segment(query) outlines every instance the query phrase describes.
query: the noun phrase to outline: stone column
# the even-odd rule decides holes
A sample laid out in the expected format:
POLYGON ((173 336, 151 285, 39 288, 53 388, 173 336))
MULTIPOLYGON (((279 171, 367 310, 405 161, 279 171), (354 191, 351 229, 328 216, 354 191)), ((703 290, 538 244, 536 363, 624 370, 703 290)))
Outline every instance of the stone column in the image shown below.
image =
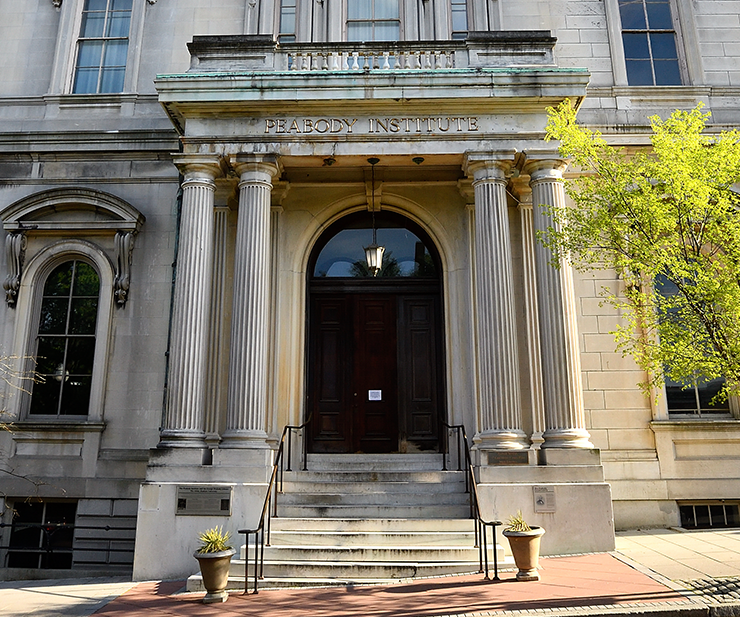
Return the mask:
POLYGON ((204 415, 204 398, 207 375, 206 366, 212 269, 215 178, 220 174, 219 157, 182 155, 175 158, 175 163, 183 175, 179 241, 173 302, 166 413, 158 447, 188 447, 205 448, 204 415))
POLYGON ((268 349, 268 305, 270 281, 270 218, 272 178, 279 170, 275 157, 256 155, 238 155, 232 159, 232 165, 240 176, 238 217, 233 285, 233 298, 226 430, 222 436, 221 448, 267 448, 266 416, 268 349))
POLYGON ((528 447, 528 439, 521 427, 520 390, 511 249, 506 194, 506 172, 510 169, 512 156, 507 153, 483 153, 466 155, 466 174, 473 175, 475 195, 475 294, 477 330, 479 425, 475 440, 481 450, 521 450, 528 447))
MULTIPOLYGON (((539 242, 535 242, 535 263, 537 278, 537 288, 546 428, 542 448, 593 449, 589 434, 585 427, 577 319, 572 269, 565 260, 561 260, 560 268, 554 268, 550 263, 552 253, 539 242)), ((552 217, 548 215, 543 206, 548 205, 562 207, 566 204, 562 174, 566 166, 564 161, 556 159, 527 161, 524 171, 529 174, 534 208, 534 231, 542 231, 554 225, 552 217)))
POLYGON ((527 183, 520 178, 514 180, 514 189, 519 201, 518 207, 520 215, 522 246, 522 257, 527 337, 532 433, 531 437, 533 449, 539 448, 543 440, 542 435, 545 427, 540 346, 540 337, 537 302, 537 280, 535 266, 535 238, 533 224, 532 192, 527 183))

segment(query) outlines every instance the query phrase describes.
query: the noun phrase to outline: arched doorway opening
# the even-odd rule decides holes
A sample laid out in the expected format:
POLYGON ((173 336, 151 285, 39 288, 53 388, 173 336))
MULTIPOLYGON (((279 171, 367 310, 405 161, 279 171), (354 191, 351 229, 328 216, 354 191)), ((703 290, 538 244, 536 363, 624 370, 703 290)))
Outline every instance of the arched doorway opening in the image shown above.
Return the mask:
POLYGON ((368 269, 363 248, 372 242, 372 218, 369 212, 364 211, 343 217, 323 233, 313 250, 308 266, 308 294, 307 413, 311 415, 308 446, 310 452, 352 453, 357 452, 375 453, 435 451, 439 448, 440 420, 446 417, 445 408, 443 321, 441 298, 441 261, 433 242, 420 226, 398 214, 386 211, 375 214, 378 244, 386 247, 382 268, 374 278, 368 269))

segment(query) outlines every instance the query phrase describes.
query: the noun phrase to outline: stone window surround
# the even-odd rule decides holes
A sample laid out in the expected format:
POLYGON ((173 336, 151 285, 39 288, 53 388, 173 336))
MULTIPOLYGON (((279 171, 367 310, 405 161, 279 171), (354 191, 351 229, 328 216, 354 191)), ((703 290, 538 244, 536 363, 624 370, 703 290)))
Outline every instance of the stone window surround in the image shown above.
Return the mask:
MULTIPOLYGON (((700 85, 704 83, 704 73, 696 30, 696 20, 691 0, 670 0, 672 14, 675 25, 679 65, 683 80, 683 87, 690 85, 700 85)), ((610 44, 613 77, 615 86, 628 86, 625 56, 622 38, 622 28, 618 0, 605 0, 605 7, 608 33, 610 44)), ((640 88, 653 87, 665 88, 665 86, 639 86, 640 88)))
MULTIPOLYGON (((57 8, 60 14, 54 60, 49 94, 72 94, 75 64, 77 59, 78 41, 81 25, 84 0, 64 0, 57 8)), ((129 44, 123 93, 135 92, 137 87, 145 14, 148 7, 153 4, 150 0, 133 0, 129 36, 129 44)), ((81 94, 75 96, 91 96, 88 94, 81 94)))
POLYGON ((19 269, 16 301, 14 310, 16 317, 15 336, 10 353, 19 359, 28 357, 34 352, 44 283, 52 269, 68 259, 82 259, 95 267, 100 277, 100 294, 96 332, 96 344, 89 410, 87 416, 29 416, 30 396, 24 392, 8 398, 8 412, 11 418, 39 422, 67 423, 82 420, 86 422, 102 422, 105 384, 112 333, 113 310, 116 305, 124 306, 130 280, 129 269, 133 238, 145 221, 144 217, 131 205, 112 195, 82 188, 48 190, 30 195, 11 205, 1 213, 6 233, 28 235, 37 245, 40 238, 45 244, 28 257, 27 262, 19 269), (92 209, 108 218, 95 221, 55 220, 44 216, 65 208, 83 212, 92 209), (96 241, 105 237, 115 255, 111 257, 96 241))

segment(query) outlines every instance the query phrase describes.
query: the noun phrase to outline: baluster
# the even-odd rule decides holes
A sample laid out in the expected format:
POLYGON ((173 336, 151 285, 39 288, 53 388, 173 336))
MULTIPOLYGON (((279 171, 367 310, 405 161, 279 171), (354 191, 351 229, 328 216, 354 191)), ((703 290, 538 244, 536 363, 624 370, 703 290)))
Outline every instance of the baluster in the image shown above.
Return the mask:
POLYGON ((343 71, 347 71, 349 70, 349 66, 348 59, 350 55, 351 54, 343 52, 340 54, 341 64, 341 70, 343 71))
POLYGON ((432 68, 431 63, 431 55, 429 51, 425 51, 423 55, 423 68, 426 69, 430 69, 432 68))
POLYGON ((303 57, 303 70, 308 71, 312 70, 311 69, 312 59, 310 52, 306 52, 303 57))
POLYGON ((351 69, 354 70, 358 70, 360 69, 359 64, 359 52, 355 51, 356 52, 352 52, 352 55, 353 61, 351 69))
POLYGON ((412 68, 418 69, 422 69, 421 52, 419 51, 416 52, 414 52, 414 67, 412 68))
POLYGON ((382 65, 383 70, 389 70, 390 68, 390 54, 388 51, 384 52, 383 53, 383 67, 382 65))

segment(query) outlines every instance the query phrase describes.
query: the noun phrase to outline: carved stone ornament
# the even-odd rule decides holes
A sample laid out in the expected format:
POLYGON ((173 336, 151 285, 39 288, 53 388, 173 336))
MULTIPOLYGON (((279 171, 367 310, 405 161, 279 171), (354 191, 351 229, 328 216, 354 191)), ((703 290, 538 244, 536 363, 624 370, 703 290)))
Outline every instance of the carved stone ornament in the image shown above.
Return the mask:
POLYGON ((116 270, 113 288, 114 300, 118 306, 124 307, 127 301, 130 284, 130 267, 134 238, 134 234, 130 232, 124 232, 118 231, 115 237, 116 270))
POLYGON ((7 234, 6 239, 6 246, 7 268, 8 274, 3 284, 3 288, 6 294, 6 301, 10 307, 14 307, 16 303, 18 290, 20 286, 22 269, 27 241, 24 233, 16 233, 12 232, 7 234))
POLYGON ((52 0, 52 3, 58 12, 60 10, 62 2, 62 0, 52 0))
POLYGON ((157 1, 158 0, 148 0, 148 2, 150 5, 154 5, 157 1))

